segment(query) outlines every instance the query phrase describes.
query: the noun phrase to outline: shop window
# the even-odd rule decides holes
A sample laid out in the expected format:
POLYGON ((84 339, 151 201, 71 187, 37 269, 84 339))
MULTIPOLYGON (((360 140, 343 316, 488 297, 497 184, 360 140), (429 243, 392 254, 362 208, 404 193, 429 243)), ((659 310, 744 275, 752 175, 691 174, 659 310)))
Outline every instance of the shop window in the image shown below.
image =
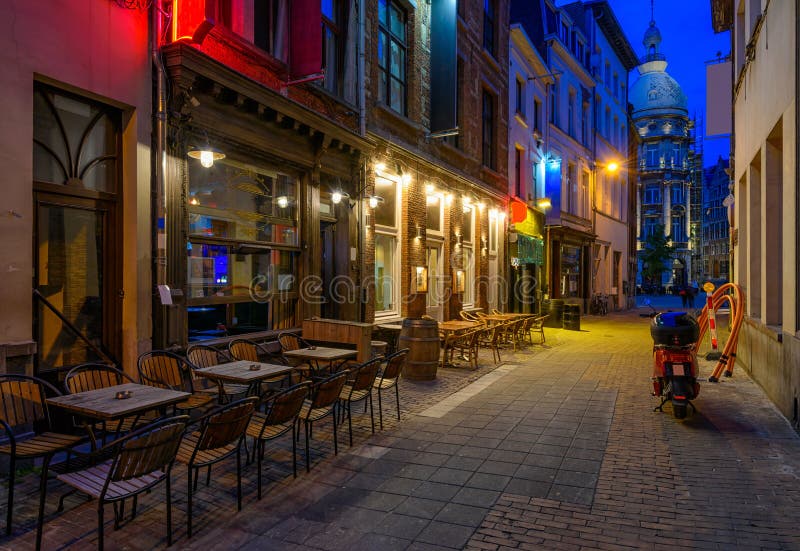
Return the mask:
POLYGON ((561 248, 561 296, 565 298, 570 297, 577 297, 581 296, 580 292, 581 264, 581 247, 564 245, 561 248))
POLYGON ((379 100, 398 113, 406 114, 407 29, 406 12, 396 0, 378 0, 379 24, 378 49, 379 81, 379 100))
POLYGON ((462 253, 462 259, 465 276, 465 280, 464 293, 462 299, 462 303, 464 307, 470 307, 474 306, 475 300, 475 285, 476 281, 475 272, 475 257, 473 247, 464 245, 462 253))
POLYGON ((376 233, 375 238, 375 312, 376 316, 397 314, 398 291, 399 287, 398 258, 398 241, 396 235, 376 233))
POLYGON ((189 179, 188 222, 190 236, 187 245, 187 321, 189 341, 201 340, 220 336, 295 327, 298 290, 297 186, 293 176, 270 168, 245 164, 229 157, 207 169, 191 159, 188 164, 189 179))
POLYGON ((289 175, 273 170, 256 169, 229 159, 215 163, 211 168, 205 168, 197 161, 189 160, 189 233, 193 236, 228 239, 242 241, 264 242, 297 247, 296 207, 297 193, 295 180, 289 175))

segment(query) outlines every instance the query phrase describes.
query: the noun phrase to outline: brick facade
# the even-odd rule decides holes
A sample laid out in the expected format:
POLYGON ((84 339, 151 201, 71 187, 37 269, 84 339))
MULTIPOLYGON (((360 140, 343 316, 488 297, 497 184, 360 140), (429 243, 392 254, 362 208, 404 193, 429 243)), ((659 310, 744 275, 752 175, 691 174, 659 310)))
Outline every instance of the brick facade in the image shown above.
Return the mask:
MULTIPOLYGON (((489 261, 486 250, 490 209, 505 210, 505 191, 507 187, 507 130, 508 116, 506 75, 503 69, 508 64, 508 6, 506 0, 496 2, 495 40, 497 45, 494 57, 483 49, 483 3, 464 3, 458 18, 457 53, 463 73, 459 77, 458 95, 460 136, 456 140, 426 139, 430 118, 430 74, 435 68, 431 67, 430 36, 430 6, 423 2, 414 7, 404 2, 397 3, 407 16, 407 48, 406 114, 399 113, 379 101, 380 69, 378 63, 379 24, 377 3, 367 5, 365 85, 368 138, 375 140, 376 147, 367 169, 367 178, 375 178, 376 166, 384 166, 388 177, 401 182, 400 228, 398 234, 400 261, 400 306, 396 315, 403 317, 418 317, 426 313, 426 295, 414 291, 415 269, 427 263, 427 246, 442 243, 441 274, 444 279, 444 300, 441 309, 441 319, 457 318, 465 296, 452 291, 456 270, 466 271, 464 245, 458 241, 465 222, 463 197, 467 196, 475 211, 475 223, 472 242, 474 279, 465 283, 474 286, 474 307, 487 308, 487 285, 477 284, 488 279, 489 261), (481 110, 484 90, 494 97, 494 170, 482 165, 482 125, 481 110), (445 202, 441 241, 426 234, 426 211, 428 186, 432 186, 445 202), (407 180, 402 182, 400 170, 407 180)), ((374 230, 369 228, 365 245, 365 258, 374 258, 374 230)), ((374 316, 374 289, 369 289, 367 311, 374 316)), ((375 271, 368 259, 364 272, 375 271)))

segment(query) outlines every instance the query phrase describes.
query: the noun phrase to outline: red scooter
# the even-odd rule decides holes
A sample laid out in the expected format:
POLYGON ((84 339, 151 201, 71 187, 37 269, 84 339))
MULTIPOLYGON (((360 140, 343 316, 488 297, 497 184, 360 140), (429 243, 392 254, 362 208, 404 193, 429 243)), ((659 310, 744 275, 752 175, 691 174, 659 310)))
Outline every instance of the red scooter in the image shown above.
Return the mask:
POLYGON ((687 406, 695 406, 690 402, 699 395, 699 385, 697 381, 698 371, 695 344, 699 337, 699 325, 693 317, 684 312, 656 313, 652 318, 650 329, 654 344, 653 350, 654 364, 652 380, 653 388, 653 395, 662 398, 661 402, 653 411, 663 411, 664 404, 671 401, 674 417, 678 419, 686 418, 687 406))

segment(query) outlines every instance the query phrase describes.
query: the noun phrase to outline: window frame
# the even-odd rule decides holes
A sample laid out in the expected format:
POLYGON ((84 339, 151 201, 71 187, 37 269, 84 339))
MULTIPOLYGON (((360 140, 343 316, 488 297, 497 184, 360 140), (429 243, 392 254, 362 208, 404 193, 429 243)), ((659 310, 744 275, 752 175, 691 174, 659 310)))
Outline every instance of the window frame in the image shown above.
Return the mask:
POLYGON ((481 157, 482 165, 494 171, 497 165, 497 142, 495 134, 496 112, 496 97, 488 89, 483 89, 482 93, 481 126, 481 157))
POLYGON ((497 49, 497 7, 496 0, 484 0, 483 19, 483 30, 482 43, 484 50, 488 52, 492 57, 496 57, 497 49))
MULTIPOLYGON (((400 232, 402 209, 401 205, 402 195, 402 182, 388 178, 386 179, 394 182, 395 196, 395 209, 394 226, 388 226, 375 223, 374 230, 376 237, 375 254, 377 254, 377 236, 379 235, 393 239, 394 244, 393 248, 392 269, 392 281, 391 289, 393 294, 392 301, 392 308, 387 310, 378 310, 376 301, 378 296, 376 292, 373 302, 375 309, 374 315, 376 319, 381 318, 395 317, 400 315, 401 289, 401 276, 400 272, 402 265, 400 257, 402 253, 400 245, 400 232)), ((375 284, 377 288, 378 281, 375 276, 375 284)))
POLYGON ((393 8, 402 15, 403 37, 396 35, 391 29, 390 21, 383 21, 380 17, 380 6, 378 10, 378 70, 379 74, 378 87, 378 99, 383 105, 404 116, 408 114, 408 31, 408 13, 405 7, 397 0, 379 0, 379 5, 384 2, 386 17, 391 20, 391 12, 393 8), (391 58, 392 44, 396 44, 402 53, 401 68, 401 77, 395 77, 391 71, 391 58), (392 84, 395 80, 402 86, 402 97, 400 98, 402 109, 398 111, 393 106, 392 84), (386 45, 383 60, 380 55, 380 43, 385 35, 386 45), (381 77, 385 78, 385 88, 381 82, 381 77))
POLYGON ((476 207, 472 204, 469 208, 469 213, 463 213, 462 224, 468 224, 470 228, 470 240, 462 240, 461 245, 462 267, 464 271, 465 283, 465 290, 462 297, 462 307, 473 307, 475 302, 475 245, 476 237, 475 233, 476 225, 476 207), (467 221, 463 222, 466 217, 467 221))

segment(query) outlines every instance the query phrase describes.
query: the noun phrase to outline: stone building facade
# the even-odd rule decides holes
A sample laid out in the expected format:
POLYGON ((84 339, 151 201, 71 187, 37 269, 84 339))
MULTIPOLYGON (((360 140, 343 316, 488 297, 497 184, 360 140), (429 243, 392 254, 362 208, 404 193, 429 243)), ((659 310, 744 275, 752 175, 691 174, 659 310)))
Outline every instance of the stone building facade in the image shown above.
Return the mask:
POLYGON ((733 62, 733 123, 734 133, 731 169, 733 176, 731 263, 732 280, 744 290, 746 298, 746 315, 738 343, 735 367, 744 367, 795 427, 800 421, 800 269, 798 213, 798 122, 797 41, 799 20, 796 2, 767 2, 711 0, 712 20, 715 32, 730 31, 733 62))
POLYGON ((730 178, 726 171, 729 165, 728 160, 720 157, 714 165, 705 168, 704 173, 702 211, 702 268, 703 280, 728 281, 730 276, 729 267, 729 220, 727 207, 724 203, 730 194, 730 178))

